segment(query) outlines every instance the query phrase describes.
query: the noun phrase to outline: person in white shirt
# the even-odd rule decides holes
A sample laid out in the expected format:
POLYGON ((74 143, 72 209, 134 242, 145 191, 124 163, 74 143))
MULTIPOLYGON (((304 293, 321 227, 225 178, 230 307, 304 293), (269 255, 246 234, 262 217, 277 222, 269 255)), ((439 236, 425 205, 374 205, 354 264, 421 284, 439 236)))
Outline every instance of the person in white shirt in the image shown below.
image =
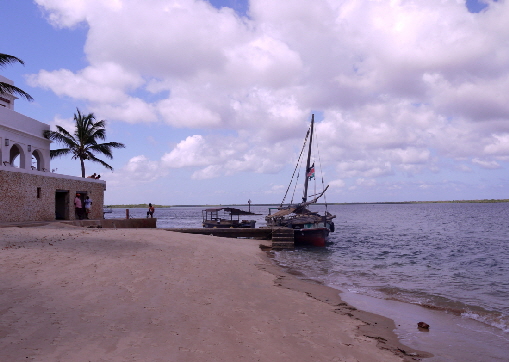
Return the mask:
POLYGON ((85 213, 86 211, 85 218, 88 219, 89 219, 89 215, 91 210, 92 200, 88 197, 90 196, 86 196, 84 203, 85 205, 85 213))

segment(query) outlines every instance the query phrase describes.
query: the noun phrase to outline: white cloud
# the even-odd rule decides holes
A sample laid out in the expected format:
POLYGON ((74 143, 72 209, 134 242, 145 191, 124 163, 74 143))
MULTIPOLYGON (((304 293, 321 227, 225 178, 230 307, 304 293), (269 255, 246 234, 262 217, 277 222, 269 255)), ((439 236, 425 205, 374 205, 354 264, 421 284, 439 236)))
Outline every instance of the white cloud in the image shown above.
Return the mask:
POLYGON ((460 171, 469 173, 473 171, 472 168, 467 165, 463 164, 460 164, 455 168, 460 171))
POLYGON ((246 151, 247 143, 228 137, 211 137, 207 138, 200 135, 195 135, 187 137, 184 141, 177 144, 172 151, 164 155, 161 160, 161 166, 168 168, 202 167, 193 173, 193 178, 200 179, 217 177, 227 175, 231 175, 241 172, 274 173, 280 170, 284 164, 284 159, 286 154, 283 147, 275 147, 274 149, 254 146, 254 148, 246 151))
POLYGON ((193 102, 187 98, 169 98, 158 103, 157 108, 165 122, 175 127, 202 128, 214 128, 221 125, 221 119, 219 115, 198 103, 193 102))
POLYGON ((72 27, 78 23, 86 20, 87 16, 87 5, 100 5, 100 1, 78 0, 72 1, 50 0, 36 0, 37 3, 47 11, 49 19, 53 25, 60 27, 72 27))
POLYGON ((372 187, 377 185, 377 183, 375 179, 368 179, 360 178, 356 180, 356 184, 357 186, 372 187))
POLYGON ((57 125, 62 127, 68 131, 68 132, 73 133, 73 131, 75 127, 75 123, 73 119, 74 118, 61 118, 60 116, 56 116, 53 121, 49 123, 52 131, 57 131, 56 126, 57 125))
POLYGON ((126 98, 124 101, 110 104, 106 103, 97 103, 90 106, 93 112, 99 115, 100 114, 102 118, 117 120, 133 124, 140 123, 156 122, 158 120, 157 115, 157 108, 153 105, 146 102, 138 98, 126 98))
POLYGON ((219 177, 225 175, 224 171, 222 167, 218 165, 210 165, 200 170, 196 171, 192 174, 192 178, 195 179, 207 179, 219 177))
POLYGON ((478 158, 474 158, 473 160, 472 158, 472 163, 486 169, 497 169, 501 167, 500 165, 497 161, 491 160, 483 160, 478 158))
POLYGON ((151 181, 158 178, 163 174, 163 175, 167 173, 167 171, 161 168, 159 162, 151 161, 143 155, 139 155, 130 159, 127 164, 122 171, 132 176, 135 180, 142 181, 151 181))
POLYGON ((488 155, 501 155, 505 156, 509 155, 509 134, 501 134, 499 135, 494 135, 493 137, 493 141, 485 146, 485 153, 488 155))
POLYGON ((115 172, 107 176, 108 185, 112 187, 128 187, 137 185, 141 183, 148 183, 158 179, 168 174, 168 169, 161 166, 161 162, 149 160, 145 155, 138 155, 130 159, 125 166, 119 169, 115 170, 115 172))
MULTIPOLYGON (((86 101, 100 117, 129 123, 162 122, 172 128, 191 129, 187 135, 155 163, 161 169, 194 167, 192 178, 201 179, 246 172, 274 173, 295 160, 311 112, 317 112, 317 138, 320 143, 320 158, 337 187, 344 187, 348 179, 373 181, 390 176, 441 172, 442 168, 465 169, 464 159, 486 169, 499 168, 509 157, 509 51, 506 45, 509 38, 509 1, 490 2, 487 10, 479 14, 469 14, 463 1, 401 1, 335 0, 294 1, 250 0, 249 18, 242 18, 229 8, 216 9, 204 1, 184 0, 139 2, 130 0, 97 1, 36 0, 50 13, 51 22, 66 28, 84 21, 89 28, 85 50, 89 66, 75 73, 67 69, 43 70, 31 77, 31 85, 50 89, 58 95, 86 101)), ((144 177, 137 160, 131 160, 124 169, 137 177, 144 177)))
POLYGON ((344 181, 340 179, 337 179, 332 181, 328 184, 334 189, 335 188, 342 188, 346 185, 344 181))
POLYGON ((93 102, 108 103, 113 102, 127 98, 126 91, 134 89, 140 86, 143 82, 140 76, 134 73, 130 73, 116 63, 109 62, 93 66, 88 67, 75 74, 68 70, 64 69, 50 72, 43 70, 37 75, 31 76, 29 80, 32 86, 40 86, 51 89, 58 95, 87 100, 93 102))
POLYGON ((287 185, 271 185, 270 188, 264 193, 270 194, 274 194, 279 196, 284 194, 285 191, 287 187, 287 185))
POLYGON ((205 166, 210 163, 213 159, 217 157, 215 150, 208 147, 202 135, 193 135, 178 144, 170 153, 166 154, 162 157, 162 161, 166 167, 173 168, 199 166, 205 166))

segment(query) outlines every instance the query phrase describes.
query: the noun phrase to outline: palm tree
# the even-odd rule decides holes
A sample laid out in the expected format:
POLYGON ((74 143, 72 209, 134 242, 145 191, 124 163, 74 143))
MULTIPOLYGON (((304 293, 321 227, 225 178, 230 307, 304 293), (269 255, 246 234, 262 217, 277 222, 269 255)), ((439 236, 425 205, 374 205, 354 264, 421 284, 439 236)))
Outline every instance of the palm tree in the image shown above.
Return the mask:
MULTIPOLYGON (((32 101, 33 99, 29 94, 19 88, 12 85, 4 82, 0 82, 0 93, 10 94, 14 95, 15 94, 20 96, 28 100, 28 101, 32 101)), ((4 67, 5 65, 10 64, 17 62, 24 65, 24 62, 20 59, 14 56, 9 55, 0 53, 0 67, 4 67)))
POLYGON ((72 154, 72 159, 79 159, 81 163, 82 178, 85 178, 85 168, 84 161, 88 160, 102 164, 107 169, 114 170, 111 166, 99 158, 95 157, 94 153, 98 153, 112 159, 112 148, 125 148, 124 144, 116 142, 98 143, 98 139, 103 141, 107 138, 105 129, 106 121, 102 120, 96 122, 94 114, 83 115, 77 107, 77 114, 74 114, 75 127, 74 134, 72 134, 62 127, 57 125, 57 131, 45 131, 44 136, 49 139, 62 144, 67 147, 50 151, 50 157, 51 159, 65 155, 72 154))

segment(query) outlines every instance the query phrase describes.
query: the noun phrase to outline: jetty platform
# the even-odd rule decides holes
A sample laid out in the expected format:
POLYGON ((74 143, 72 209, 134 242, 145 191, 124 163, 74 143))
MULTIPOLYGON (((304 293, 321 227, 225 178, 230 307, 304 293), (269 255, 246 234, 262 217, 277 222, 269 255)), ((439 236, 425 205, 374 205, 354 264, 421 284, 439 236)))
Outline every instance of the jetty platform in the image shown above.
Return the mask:
POLYGON ((241 237, 263 239, 271 239, 272 233, 272 228, 205 228, 201 228, 166 228, 163 230, 185 233, 207 235, 219 236, 224 237, 237 238, 241 237))
POLYGON ((267 227, 263 227, 261 228, 164 228, 164 230, 183 233, 206 235, 211 235, 220 237, 237 238, 250 238, 262 240, 272 240, 271 247, 273 249, 294 249, 294 230, 290 228, 280 227, 273 228, 267 227))
POLYGON ((11 222, 0 222, 0 228, 13 227, 40 227, 58 223, 87 228, 156 228, 157 218, 132 218, 130 219, 93 219, 71 220, 58 220, 11 222))
MULTIPOLYGON (((294 249, 294 230, 290 228, 280 227, 263 227, 261 228, 162 228, 159 230, 164 230, 182 233, 208 235, 231 238, 249 238, 261 240, 270 241, 269 243, 263 243, 265 247, 275 250, 285 250, 294 249)), ((20 222, 4 222, 0 223, 0 228, 11 227, 39 227, 57 223, 66 224, 86 228, 156 228, 157 218, 132 218, 128 219, 109 219, 63 220, 20 222)))

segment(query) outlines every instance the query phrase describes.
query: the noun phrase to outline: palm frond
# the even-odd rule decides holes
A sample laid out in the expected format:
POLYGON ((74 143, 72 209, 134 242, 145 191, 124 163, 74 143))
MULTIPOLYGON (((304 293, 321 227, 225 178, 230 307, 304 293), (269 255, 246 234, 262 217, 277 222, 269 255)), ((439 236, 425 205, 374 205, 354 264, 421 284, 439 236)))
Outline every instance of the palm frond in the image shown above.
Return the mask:
POLYGON ((95 124, 93 129, 91 131, 95 139, 105 140, 106 138, 106 132, 105 128, 96 128, 97 124, 95 124))
POLYGON ((110 170, 113 170, 113 167, 108 164, 104 161, 92 155, 92 158, 90 158, 90 161, 97 162, 101 164, 106 168, 110 170))
POLYGON ((16 62, 21 64, 24 65, 24 62, 20 59, 14 56, 9 55, 1 53, 0 54, 0 66, 2 67, 8 64, 16 63, 16 62))
POLYGON ((125 145, 121 143, 115 142, 109 142, 107 143, 97 144, 89 147, 89 150, 95 151, 104 155, 111 159, 112 157, 112 148, 125 148, 125 145))
POLYGON ((72 150, 68 148, 64 148, 62 149, 50 150, 50 157, 51 159, 62 156, 67 155, 70 153, 72 153, 72 150))
POLYGON ((57 126, 58 131, 46 131, 44 132, 44 136, 49 139, 56 142, 61 143, 72 149, 76 147, 77 145, 76 141, 75 140, 66 130, 59 126, 57 126))
POLYGON ((99 147, 116 148, 125 148, 125 146, 123 143, 115 142, 105 142, 107 143, 103 143, 95 145, 94 147, 99 147))
POLYGON ((58 132, 67 137, 74 140, 76 143, 76 141, 73 135, 64 128, 58 125, 56 125, 58 132))
POLYGON ((13 95, 17 95, 29 101, 33 101, 33 97, 21 89, 10 84, 4 82, 0 82, 0 93, 10 94, 13 95))
MULTIPOLYGON (((0 82, 0 93, 10 94, 13 95, 17 95, 29 101, 33 101, 33 97, 21 89, 10 84, 4 82, 0 82)), ((8 64, 17 63, 24 65, 23 61, 17 57, 6 54, 0 53, 0 67, 3 67, 8 64)))
POLYGON ((111 150, 109 147, 102 145, 104 144, 99 144, 97 145, 96 145, 89 147, 89 150, 94 152, 105 156, 110 159, 112 159, 113 158, 111 150))
POLYGON ((117 148, 124 148, 126 147, 125 144, 117 142, 107 142, 109 143, 105 143, 103 144, 110 146, 108 147, 117 148))

